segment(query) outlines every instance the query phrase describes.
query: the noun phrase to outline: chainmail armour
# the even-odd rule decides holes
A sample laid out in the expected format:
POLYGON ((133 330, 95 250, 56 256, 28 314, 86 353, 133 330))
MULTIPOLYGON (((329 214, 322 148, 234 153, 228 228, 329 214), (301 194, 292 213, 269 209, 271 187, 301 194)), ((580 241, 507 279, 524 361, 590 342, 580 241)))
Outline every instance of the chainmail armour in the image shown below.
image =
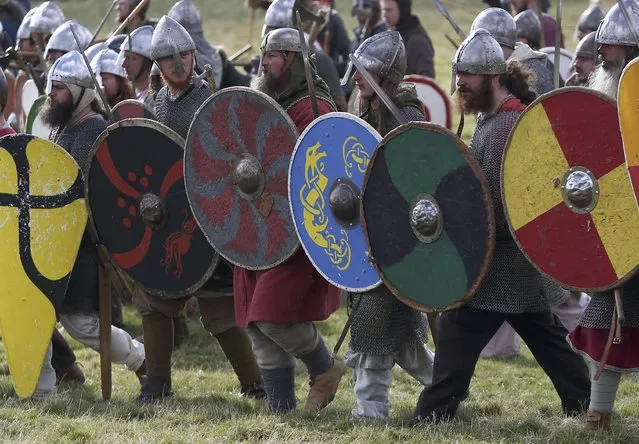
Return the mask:
MULTIPOLYGON (((406 305, 396 298, 383 284, 370 291, 354 296, 361 299, 357 312, 353 314, 353 322, 351 328, 351 335, 350 348, 353 352, 371 355, 391 355, 399 351, 403 347, 410 349, 420 346, 427 340, 427 331, 428 323, 426 317, 420 312, 406 305)), ((410 121, 425 121, 424 113, 414 106, 405 106, 399 109, 410 121)), ((392 120, 388 119, 385 126, 391 130, 400 125, 391 115, 392 120)))
MULTIPOLYGON (((98 311, 99 306, 98 297, 98 256, 87 230, 85 230, 67 289, 62 309, 62 313, 78 312, 89 313, 98 311)), ((102 132, 107 128, 107 123, 101 115, 93 115, 65 128, 55 128, 52 132, 50 139, 65 149, 78 163, 86 179, 89 168, 89 154, 94 143, 102 132)))
MULTIPOLYGON (((602 329, 607 329, 611 328, 613 312, 615 305, 614 292, 611 291, 593 294, 590 303, 579 322, 579 326, 587 328, 602 329)), ((625 320, 622 327, 639 328, 639 276, 636 276, 622 286, 622 302, 625 315, 625 320)))
MULTIPOLYGON (((206 100, 211 94, 207 82, 199 78, 193 84, 175 98, 170 98, 170 93, 167 86, 162 87, 155 98, 155 113, 158 121, 178 133, 182 138, 186 140, 190 126, 198 109, 206 100)), ((233 272, 231 267, 223 260, 221 260, 213 275, 201 288, 205 290, 211 290, 226 291, 232 288, 232 278, 233 272)))
POLYGON ((182 138, 186 139, 192 121, 196 112, 202 104, 211 94, 207 83, 201 79, 196 79, 194 84, 181 93, 175 98, 170 98, 170 93, 167 86, 162 87, 158 93, 155 100, 155 113, 158 121, 178 133, 182 138))
POLYGON ((568 292, 536 271, 524 256, 511 236, 503 208, 500 186, 500 177, 502 158, 509 134, 520 114, 520 111, 506 111, 487 116, 479 115, 469 148, 476 157, 486 177, 490 190, 495 211, 496 233, 496 243, 492 263, 487 276, 474 297, 467 305, 474 308, 505 313, 518 313, 543 311, 561 303, 569 296, 568 292))

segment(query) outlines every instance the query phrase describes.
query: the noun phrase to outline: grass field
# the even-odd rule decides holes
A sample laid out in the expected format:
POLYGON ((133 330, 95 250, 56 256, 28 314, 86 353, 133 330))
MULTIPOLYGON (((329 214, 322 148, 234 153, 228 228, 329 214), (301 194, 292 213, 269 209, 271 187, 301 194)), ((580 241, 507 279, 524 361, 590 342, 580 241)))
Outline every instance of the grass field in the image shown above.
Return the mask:
MULTIPOLYGON (((317 416, 300 411, 280 417, 269 414, 262 403, 244 399, 237 395, 239 387, 230 367, 219 348, 196 321, 190 322, 191 339, 174 354, 174 398, 159 405, 138 406, 129 402, 140 390, 135 375, 116 365, 113 370, 113 401, 104 404, 100 398, 99 361, 98 354, 71 341, 87 376, 87 382, 82 386, 61 385, 57 398, 43 402, 21 400, 14 394, 9 377, 0 376, 0 442, 116 442, 120 443, 149 442, 178 443, 187 442, 360 442, 369 444, 386 442, 443 443, 500 442, 508 443, 539 442, 561 443, 622 442, 627 444, 639 442, 639 379, 631 376, 624 377, 618 397, 613 434, 591 434, 582 430, 581 420, 562 417, 559 400, 550 382, 526 348, 522 357, 479 361, 471 387, 470 396, 462 405, 455 420, 449 423, 413 429, 408 425, 421 387, 403 372, 395 369, 391 397, 391 417, 388 423, 350 423, 349 418, 354 401, 350 373, 343 379, 335 401, 317 416)), ((248 17, 241 0, 228 1, 199 0, 207 35, 214 44, 222 44, 232 52, 248 42, 248 17)), ((434 42, 437 53, 437 80, 445 90, 450 84, 450 63, 454 50, 444 37, 445 32, 459 40, 428 0, 414 0, 416 10, 434 42)), ((110 3, 104 0, 62 3, 67 14, 93 29, 110 3)), ((468 29, 473 18, 481 8, 480 0, 444 1, 462 28, 468 29)), ((573 48, 575 44, 570 37, 577 18, 586 5, 585 1, 565 0, 566 41, 573 48)), ((346 312, 342 310, 320 326, 330 347, 335 343, 346 319, 346 312)), ((303 366, 299 366, 297 376, 298 405, 303 406, 308 388, 303 366)), ((131 306, 126 308, 125 318, 128 331, 136 335, 141 331, 140 321, 131 306)), ((158 17, 171 6, 170 0, 152 0, 151 16, 158 17)), ((354 24, 348 13, 350 1, 343 0, 337 5, 350 27, 354 24)), ((262 13, 258 13, 255 23, 253 44, 257 47, 262 13)), ((6 362, 0 346, 0 366, 6 362)), ((472 127, 466 127, 465 136, 469 136, 472 127)))

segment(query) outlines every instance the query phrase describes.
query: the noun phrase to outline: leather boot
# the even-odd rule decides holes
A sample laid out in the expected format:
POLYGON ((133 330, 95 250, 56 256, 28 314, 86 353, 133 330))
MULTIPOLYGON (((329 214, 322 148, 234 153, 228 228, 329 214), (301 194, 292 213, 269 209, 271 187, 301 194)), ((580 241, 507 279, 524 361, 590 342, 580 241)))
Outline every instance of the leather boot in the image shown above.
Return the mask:
POLYGON ((600 430, 604 430, 608 432, 612 431, 612 412, 599 412, 591 410, 587 411, 586 416, 585 429, 593 431, 600 430))
POLYGON ((173 347, 173 325, 172 318, 166 316, 158 312, 143 314, 142 321, 145 343, 145 361, 142 367, 138 371, 144 368, 147 378, 146 382, 141 379, 142 387, 141 392, 136 401, 140 402, 144 402, 172 395, 171 388, 171 358, 173 347))
POLYGON ((252 349, 252 345, 249 337, 246 331, 238 327, 233 327, 215 336, 225 355, 232 366, 236 374, 241 385, 241 395, 256 399, 262 399, 266 395, 264 390, 261 372, 252 349))
POLYGON ((324 408, 333 400, 338 388, 339 383, 345 371, 345 367, 341 360, 333 359, 333 365, 327 372, 316 375, 311 375, 309 383, 311 386, 307 397, 306 410, 312 412, 317 412, 324 408))
POLYGON ((83 384, 85 381, 85 376, 82 370, 77 363, 73 363, 68 369, 61 371, 57 382, 60 383, 65 382, 70 383, 74 383, 83 384))
POLYGON ((141 391, 134 401, 137 403, 148 403, 161 400, 168 397, 172 396, 173 394, 171 387, 171 379, 162 377, 154 377, 146 380, 142 385, 141 391))

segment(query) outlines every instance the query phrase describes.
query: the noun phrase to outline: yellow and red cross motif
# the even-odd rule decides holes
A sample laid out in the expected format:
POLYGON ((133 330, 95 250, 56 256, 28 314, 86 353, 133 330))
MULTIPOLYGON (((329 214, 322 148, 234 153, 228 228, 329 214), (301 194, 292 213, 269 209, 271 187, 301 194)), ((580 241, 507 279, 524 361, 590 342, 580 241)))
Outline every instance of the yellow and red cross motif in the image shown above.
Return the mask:
POLYGON ((526 109, 511 132, 502 167, 502 197, 511 232, 525 255, 541 271, 566 287, 588 291, 598 291, 613 288, 633 275, 639 263, 639 214, 626 169, 615 102, 600 94, 584 88, 564 88, 541 98, 526 109))

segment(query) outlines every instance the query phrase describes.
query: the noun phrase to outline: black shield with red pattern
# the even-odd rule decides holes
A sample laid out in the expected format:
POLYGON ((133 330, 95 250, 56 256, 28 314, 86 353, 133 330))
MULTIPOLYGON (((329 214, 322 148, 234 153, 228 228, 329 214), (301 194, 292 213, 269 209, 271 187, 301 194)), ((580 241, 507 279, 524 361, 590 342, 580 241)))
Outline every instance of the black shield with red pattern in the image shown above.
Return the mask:
POLYGON ((92 150, 90 168, 86 184, 92 225, 100 242, 104 245, 114 263, 147 292, 166 297, 178 297, 191 294, 210 278, 217 263, 218 256, 207 240, 195 221, 186 196, 183 171, 183 140, 173 131, 159 123, 144 119, 129 119, 112 125, 96 141, 92 150))

